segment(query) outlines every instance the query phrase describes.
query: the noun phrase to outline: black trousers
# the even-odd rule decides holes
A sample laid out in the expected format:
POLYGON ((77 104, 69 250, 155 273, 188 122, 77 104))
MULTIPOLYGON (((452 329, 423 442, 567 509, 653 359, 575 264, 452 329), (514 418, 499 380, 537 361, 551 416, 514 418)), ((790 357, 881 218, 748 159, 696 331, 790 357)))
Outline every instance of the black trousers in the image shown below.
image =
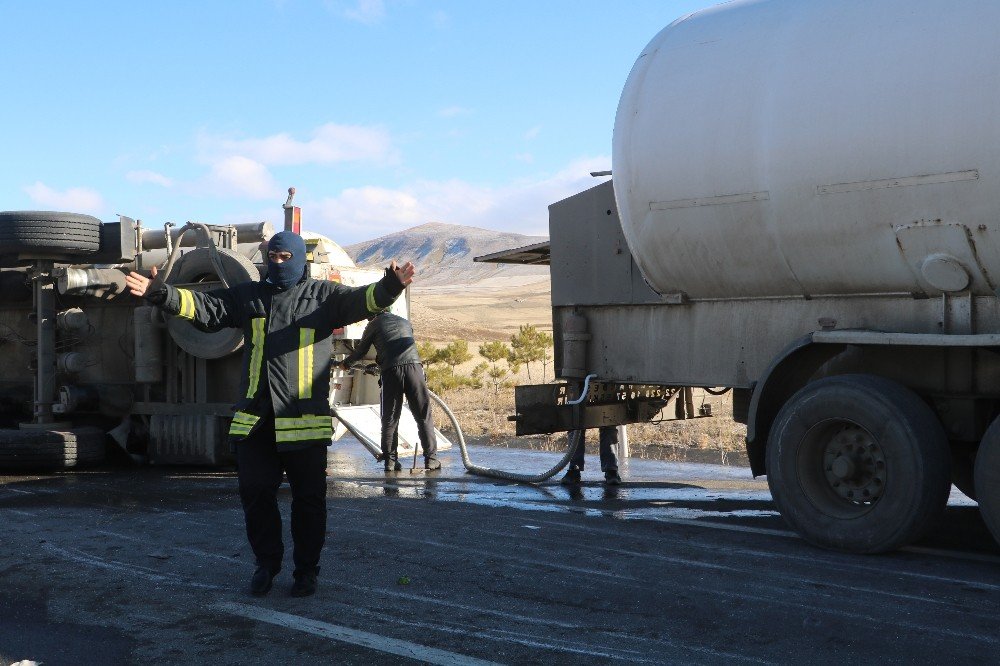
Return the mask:
POLYGON ((404 395, 416 422, 425 460, 432 460, 436 458, 437 446, 429 397, 425 381, 423 367, 418 363, 412 363, 381 370, 381 449, 386 460, 397 461, 398 429, 404 395))
MULTIPOLYGON (((618 471, 618 464, 616 448, 619 442, 617 426, 601 426, 599 430, 599 446, 600 466, 602 472, 618 471)), ((585 458, 585 442, 586 430, 577 430, 568 432, 570 439, 577 436, 578 440, 574 454, 570 462, 570 466, 583 470, 585 458)))
POLYGON ((244 511, 247 536, 258 566, 267 567, 275 574, 280 570, 284 553, 281 518, 277 500, 277 492, 281 484, 283 471, 287 476, 292 495, 291 516, 291 531, 294 545, 293 558, 296 574, 307 572, 318 572, 320 556, 326 533, 326 467, 327 447, 319 444, 292 451, 278 452, 275 443, 273 414, 263 418, 248 438, 236 444, 240 498, 244 511))

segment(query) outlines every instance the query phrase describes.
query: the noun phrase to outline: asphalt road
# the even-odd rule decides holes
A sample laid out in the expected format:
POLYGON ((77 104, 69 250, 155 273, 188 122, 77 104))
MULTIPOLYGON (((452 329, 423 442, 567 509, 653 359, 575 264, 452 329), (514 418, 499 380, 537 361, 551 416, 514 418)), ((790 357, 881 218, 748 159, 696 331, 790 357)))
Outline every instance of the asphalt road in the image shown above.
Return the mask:
MULTIPOLYGON (((245 540, 233 472, 169 468, 102 469, 47 476, 0 477, 0 664, 28 658, 48 665, 95 664, 537 663, 542 664, 653 663, 995 663, 1000 653, 1000 550, 985 531, 974 504, 955 492, 945 518, 922 543, 886 556, 853 556, 815 549, 788 531, 774 510, 764 480, 753 480, 746 469, 631 460, 622 487, 605 489, 592 469, 578 491, 551 482, 536 488, 465 475, 455 452, 447 455, 443 473, 384 475, 358 444, 337 443, 329 457, 329 533, 316 597, 289 598, 290 559, 269 596, 255 599, 244 591, 254 567, 245 540)), ((512 471, 540 472, 558 455, 476 448, 475 462, 512 471)), ((283 487, 282 507, 287 520, 290 497, 283 487)))

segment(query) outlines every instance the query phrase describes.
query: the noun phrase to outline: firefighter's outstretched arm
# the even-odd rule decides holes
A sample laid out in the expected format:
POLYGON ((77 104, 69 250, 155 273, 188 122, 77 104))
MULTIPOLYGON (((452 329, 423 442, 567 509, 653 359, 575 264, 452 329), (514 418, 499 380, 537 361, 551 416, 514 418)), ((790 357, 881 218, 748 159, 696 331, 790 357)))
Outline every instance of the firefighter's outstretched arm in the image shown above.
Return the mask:
POLYGON ((410 261, 401 266, 393 260, 381 280, 364 287, 345 287, 338 285, 336 290, 326 303, 330 317, 330 324, 334 328, 350 324, 386 309, 390 306, 413 280, 415 275, 415 268, 410 261))
POLYGON ((152 304, 177 317, 188 320, 205 330, 215 330, 228 327, 237 327, 241 325, 236 316, 238 311, 232 297, 231 290, 226 289, 205 293, 179 288, 164 284, 151 288, 157 274, 157 268, 153 265, 149 278, 132 271, 126 278, 126 284, 134 296, 143 297, 152 304))
POLYGON ((390 270, 393 271, 403 286, 408 286, 412 281, 415 274, 415 267, 411 262, 407 262, 402 266, 398 266, 396 261, 394 259, 390 265, 390 270))

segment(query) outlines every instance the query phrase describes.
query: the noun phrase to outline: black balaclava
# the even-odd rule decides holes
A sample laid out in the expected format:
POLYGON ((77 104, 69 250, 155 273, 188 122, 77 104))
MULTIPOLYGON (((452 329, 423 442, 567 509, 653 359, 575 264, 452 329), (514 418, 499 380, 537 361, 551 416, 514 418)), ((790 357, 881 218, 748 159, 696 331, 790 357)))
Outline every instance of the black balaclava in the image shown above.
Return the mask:
POLYGON ((268 251, 291 252, 292 258, 279 264, 267 259, 267 277, 271 283, 282 288, 287 289, 301 281, 305 275, 306 267, 306 246, 302 236, 290 231, 281 231, 270 238, 268 242, 268 251))

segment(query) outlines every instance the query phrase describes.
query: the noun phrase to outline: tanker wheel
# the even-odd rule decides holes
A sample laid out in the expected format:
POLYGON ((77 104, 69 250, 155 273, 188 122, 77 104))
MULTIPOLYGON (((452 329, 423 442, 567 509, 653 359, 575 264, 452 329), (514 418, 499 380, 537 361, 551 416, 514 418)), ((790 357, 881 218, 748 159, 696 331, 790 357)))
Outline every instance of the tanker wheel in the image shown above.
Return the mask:
POLYGON ((766 458, 768 482, 774 500, 785 521, 811 543, 822 547, 857 553, 877 553, 893 550, 915 540, 942 514, 950 491, 950 454, 946 434, 934 413, 916 394, 896 382, 870 375, 841 375, 818 380, 799 390, 780 411, 769 436, 766 458))
POLYGON ((989 427, 983 437, 976 457, 974 475, 980 511, 982 517, 994 539, 1000 542, 1000 416, 989 427))
MULTIPOLYGON (((186 352, 198 358, 207 359, 217 359, 233 353, 241 348, 244 342, 242 329, 228 328, 210 332, 196 328, 191 322, 170 316, 167 320, 167 328, 174 342, 186 352)), ((198 248, 183 255, 168 280, 170 285, 193 284, 218 281, 219 277, 207 248, 198 248)), ((239 283, 258 280, 260 273, 251 261, 237 252, 223 248, 218 248, 219 256, 231 286, 239 283)))
POLYGON ((60 258, 64 255, 76 255, 97 252, 100 248, 100 237, 101 221, 92 216, 72 213, 43 211, 0 211, 0 251, 4 254, 25 254, 40 255, 53 258, 60 258))
POLYGON ((104 431, 98 428, 80 428, 69 431, 39 430, 16 430, 10 429, 0 430, 0 470, 23 471, 45 471, 62 470, 99 462, 104 459, 106 438, 104 431))

